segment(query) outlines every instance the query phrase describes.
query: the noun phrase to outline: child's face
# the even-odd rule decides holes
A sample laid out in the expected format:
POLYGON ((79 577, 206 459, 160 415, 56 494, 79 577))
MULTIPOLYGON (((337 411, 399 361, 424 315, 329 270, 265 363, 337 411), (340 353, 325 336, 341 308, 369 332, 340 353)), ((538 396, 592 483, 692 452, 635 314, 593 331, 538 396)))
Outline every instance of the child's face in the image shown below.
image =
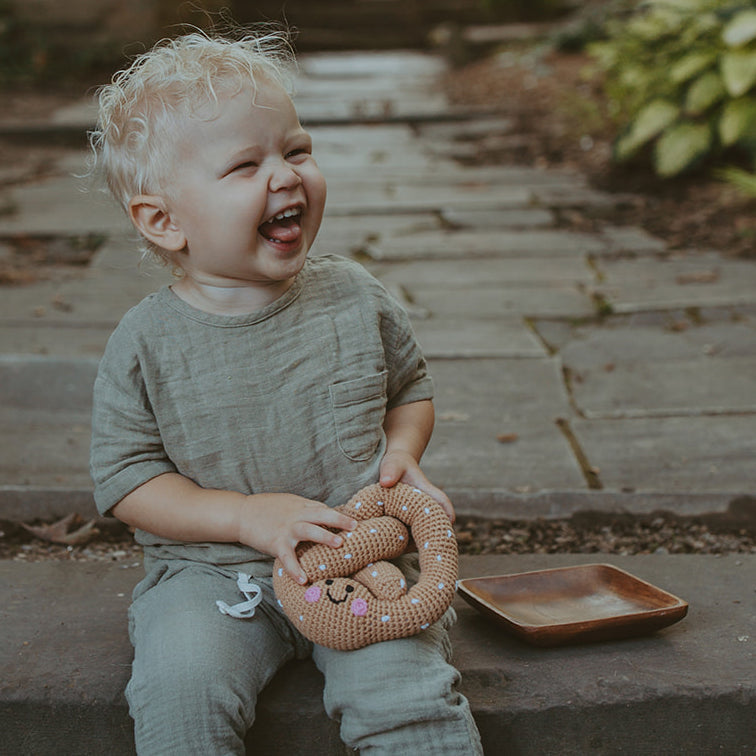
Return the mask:
POLYGON ((211 120, 189 117, 179 129, 175 168, 169 180, 168 214, 185 242, 185 247, 173 257, 195 283, 222 286, 263 288, 275 295, 285 290, 302 267, 319 228, 324 211, 326 192, 325 180, 312 156, 312 140, 301 126, 290 98, 279 86, 261 79, 255 92, 250 85, 233 96, 220 99, 218 117, 211 120))

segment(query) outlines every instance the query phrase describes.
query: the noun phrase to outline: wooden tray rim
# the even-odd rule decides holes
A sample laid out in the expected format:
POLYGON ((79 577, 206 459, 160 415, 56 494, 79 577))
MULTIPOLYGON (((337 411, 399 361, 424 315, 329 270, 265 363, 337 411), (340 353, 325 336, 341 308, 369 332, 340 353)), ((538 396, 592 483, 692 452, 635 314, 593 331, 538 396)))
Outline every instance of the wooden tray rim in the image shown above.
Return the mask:
POLYGON ((475 608, 482 611, 506 626, 526 640, 537 643, 542 637, 549 636, 555 645, 563 639, 579 640, 582 635, 588 636, 612 629, 619 632, 624 625, 631 629, 648 623, 652 631, 676 622, 685 616, 689 606, 688 602, 621 568, 606 561, 500 575, 480 576, 460 579, 457 584, 458 589, 464 599, 475 608), (620 574, 631 581, 643 585, 669 604, 632 613, 622 613, 605 617, 541 625, 530 624, 514 618, 499 606, 491 603, 469 589, 466 584, 482 581, 504 579, 513 581, 520 577, 582 571, 598 568, 606 569, 620 574))

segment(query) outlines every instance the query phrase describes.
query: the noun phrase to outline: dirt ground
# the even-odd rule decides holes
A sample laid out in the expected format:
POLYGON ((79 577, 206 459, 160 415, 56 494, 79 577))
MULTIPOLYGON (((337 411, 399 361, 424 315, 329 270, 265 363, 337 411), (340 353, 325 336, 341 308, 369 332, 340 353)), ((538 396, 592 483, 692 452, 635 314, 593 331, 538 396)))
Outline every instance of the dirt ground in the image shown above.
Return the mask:
POLYGON ((509 133, 478 139, 476 152, 468 159, 477 164, 510 163, 573 169, 587 176, 594 186, 606 191, 637 194, 639 201, 601 212, 610 214, 592 217, 574 211, 561 217, 562 224, 584 230, 594 228, 597 224, 638 225, 667 242, 671 250, 715 250, 727 255, 756 259, 756 200, 746 198, 730 186, 712 178, 704 169, 675 180, 659 180, 645 164, 614 165, 611 159, 611 144, 617 128, 611 121, 598 78, 588 76, 591 61, 585 54, 550 52, 539 55, 527 48, 489 57, 453 71, 447 78, 447 92, 454 103, 496 109, 513 120, 509 133))

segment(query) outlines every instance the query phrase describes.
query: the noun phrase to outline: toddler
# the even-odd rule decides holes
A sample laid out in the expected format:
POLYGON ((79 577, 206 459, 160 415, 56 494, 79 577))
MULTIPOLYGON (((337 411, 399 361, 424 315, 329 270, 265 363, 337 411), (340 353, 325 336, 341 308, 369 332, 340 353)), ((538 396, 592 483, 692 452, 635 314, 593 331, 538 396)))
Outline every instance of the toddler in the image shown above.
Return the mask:
POLYGON ((125 315, 108 342, 95 383, 91 467, 98 510, 132 525, 143 548, 146 576, 135 589, 128 623, 135 654, 127 695, 139 754, 243 754, 258 694, 287 660, 311 656, 325 677, 324 702, 328 715, 340 721, 343 742, 368 754, 480 754, 480 742, 466 699, 455 690, 459 674, 449 663, 448 627, 453 611, 420 635, 346 652, 316 646, 301 636, 276 604, 271 585, 272 560, 278 556, 295 581, 307 582, 294 550, 302 540, 339 546, 338 530, 353 530, 356 522, 333 509, 366 484, 407 482, 435 497, 453 520, 453 508, 444 493, 430 483, 418 465, 433 428, 432 382, 404 311, 358 263, 334 256, 306 258, 320 226, 326 199, 326 183, 313 157, 311 136, 301 127, 290 97, 293 63, 284 36, 268 33, 230 40, 195 33, 162 43, 139 57, 100 91, 99 123, 91 138, 98 166, 148 248, 177 271, 176 282, 147 297, 125 315), (253 611, 241 611, 239 573, 249 575, 263 598, 253 611))

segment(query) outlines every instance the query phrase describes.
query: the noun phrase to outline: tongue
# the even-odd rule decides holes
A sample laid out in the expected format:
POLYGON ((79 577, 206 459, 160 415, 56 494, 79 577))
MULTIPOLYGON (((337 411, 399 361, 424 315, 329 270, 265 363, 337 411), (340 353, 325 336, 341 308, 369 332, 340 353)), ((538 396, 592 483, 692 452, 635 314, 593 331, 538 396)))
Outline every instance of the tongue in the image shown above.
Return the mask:
POLYGON ((295 241, 301 233, 301 229, 298 216, 285 219, 267 222, 260 226, 259 230, 261 234, 270 240, 283 243, 295 241))

